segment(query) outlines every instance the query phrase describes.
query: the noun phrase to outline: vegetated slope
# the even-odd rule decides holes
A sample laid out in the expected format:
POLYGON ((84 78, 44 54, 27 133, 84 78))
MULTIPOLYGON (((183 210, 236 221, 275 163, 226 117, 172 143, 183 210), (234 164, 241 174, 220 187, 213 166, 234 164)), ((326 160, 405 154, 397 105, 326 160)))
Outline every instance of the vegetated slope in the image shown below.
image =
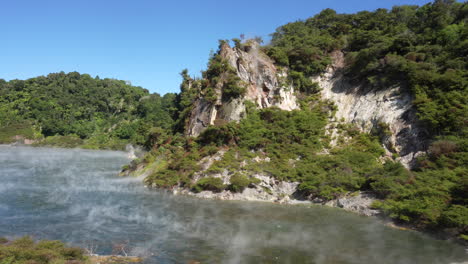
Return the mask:
POLYGON ((80 248, 68 247, 60 241, 44 240, 35 242, 34 240, 29 237, 24 237, 11 241, 8 240, 2 237, 0 240, 0 257, 1 263, 16 263, 20 264, 27 263, 65 263, 88 264, 93 263, 85 253, 85 250, 80 248))
POLYGON ((467 195, 468 191, 467 148, 467 96, 468 4, 451 1, 436 1, 423 6, 398 6, 390 10, 382 9, 354 14, 338 14, 328 9, 309 19, 284 25, 273 34, 272 44, 260 48, 257 55, 263 57, 260 67, 249 69, 259 59, 252 59, 252 43, 233 38, 234 48, 226 47, 228 41, 221 41, 219 51, 211 57, 208 68, 201 79, 192 79, 185 70, 180 93, 177 100, 178 116, 174 131, 153 130, 148 139, 148 145, 153 147, 146 157, 133 163, 127 170, 143 170, 149 185, 170 188, 178 186, 198 192, 202 190, 242 192, 248 188, 273 192, 264 180, 273 178, 273 182, 293 181, 298 183, 294 196, 306 199, 326 201, 354 191, 371 191, 382 200, 375 205, 396 220, 425 228, 449 231, 466 239, 468 230, 467 195), (412 170, 405 169, 399 162, 398 152, 384 154, 383 142, 392 132, 388 126, 373 120, 371 129, 365 130, 356 123, 342 122, 333 117, 337 110, 344 106, 323 99, 320 85, 311 81, 325 72, 332 62, 331 54, 337 50, 344 53, 344 74, 349 82, 365 86, 368 91, 380 91, 398 86, 398 91, 408 95, 419 126, 426 131, 424 153, 419 153, 412 170), (294 95, 298 107, 282 110, 276 107, 265 108, 261 100, 266 100, 270 105, 281 104, 285 93, 291 87, 296 90, 294 95), (267 63, 273 59, 275 66, 267 63), (334 136, 326 130, 337 132, 334 136))
POLYGON ((468 83, 467 79, 468 55, 468 4, 451 1, 436 1, 421 7, 413 6, 403 6, 395 7, 391 10, 379 9, 374 12, 361 12, 349 15, 340 15, 331 10, 325 10, 318 15, 305 21, 288 24, 278 29, 273 36, 272 46, 267 52, 279 63, 299 72, 305 76, 323 71, 323 65, 329 62, 329 55, 331 51, 338 48, 346 53, 346 76, 357 82, 364 82, 375 90, 384 89, 397 85, 404 87, 410 92, 414 99, 412 103, 417 111, 417 116, 427 130, 431 143, 425 156, 421 157, 413 172, 399 169, 387 162, 384 166, 384 171, 378 173, 370 183, 370 187, 385 201, 379 205, 392 216, 403 221, 411 221, 421 225, 430 226, 458 227, 466 235, 468 223, 467 195, 468 191, 467 151, 468 95, 468 83))
MULTIPOLYGON (((117 263, 121 264, 132 263, 139 263, 143 260, 138 257, 129 257, 117 255, 110 255, 104 256, 94 255, 90 250, 76 247, 70 247, 60 241, 54 240, 44 240, 36 241, 29 237, 25 236, 14 240, 9 240, 0 236, 0 257, 1 263, 9 264, 12 263, 18 264, 35 263, 39 264, 58 263, 91 264, 110 264, 117 263)), ((114 252, 122 251, 116 246, 114 252)))
POLYGON ((167 94, 162 97, 157 94, 151 94, 143 88, 133 86, 121 80, 93 78, 89 75, 72 72, 66 74, 61 72, 24 80, 12 80, 8 82, 0 79, 0 143, 9 143, 19 138, 40 139, 47 137, 40 143, 60 146, 71 147, 79 145, 92 148, 103 148, 122 149, 127 143, 143 144, 150 129, 156 127, 170 128, 173 124, 172 111, 176 94, 167 94))

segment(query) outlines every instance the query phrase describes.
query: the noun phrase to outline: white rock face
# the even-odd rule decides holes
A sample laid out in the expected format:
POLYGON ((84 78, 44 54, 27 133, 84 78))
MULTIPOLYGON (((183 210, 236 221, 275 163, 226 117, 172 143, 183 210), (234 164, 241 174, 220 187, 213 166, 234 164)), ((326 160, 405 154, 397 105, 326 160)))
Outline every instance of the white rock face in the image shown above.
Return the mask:
POLYGON ((278 80, 287 76, 285 72, 279 72, 271 59, 259 50, 259 45, 255 42, 249 42, 249 47, 245 50, 235 48, 231 48, 227 45, 223 46, 220 54, 229 61, 230 65, 237 70, 237 74, 243 82, 247 84, 247 92, 244 99, 249 100, 256 103, 259 108, 263 108, 276 106, 284 110, 290 111, 298 108, 293 86, 282 83, 278 80))
MULTIPOLYGON (((235 193, 225 190, 218 193, 210 191, 204 191, 197 193, 191 192, 190 190, 182 188, 175 188, 173 191, 174 194, 183 194, 190 195, 201 198, 210 199, 230 200, 251 201, 265 201, 289 204, 296 203, 300 203, 302 202, 292 199, 293 195, 296 191, 299 184, 298 182, 293 182, 279 181, 265 175, 257 174, 252 177, 254 177, 260 180, 261 183, 255 184, 253 188, 245 188, 243 192, 235 193)), ((225 172, 213 175, 210 177, 217 177, 223 179, 224 184, 229 184, 230 174, 229 176, 226 170, 225 172)))
POLYGON ((347 211, 355 212, 361 215, 372 216, 382 213, 378 210, 371 209, 372 203, 377 200, 371 193, 360 192, 356 195, 348 195, 328 202, 324 205, 342 208, 347 211))
POLYGON ((196 101, 190 117, 186 133, 189 136, 198 136, 208 125, 213 125, 218 122, 240 121, 245 115, 245 101, 247 100, 255 103, 258 108, 264 108, 273 106, 277 106, 281 109, 289 111, 299 108, 293 87, 280 80, 287 77, 286 72, 279 72, 272 60, 260 52, 258 44, 252 41, 248 47, 242 50, 237 48, 231 48, 227 43, 221 47, 220 55, 235 69, 238 76, 247 88, 246 93, 242 98, 234 99, 227 102, 222 102, 222 91, 221 87, 217 87, 217 94, 218 98, 215 103, 209 102, 202 98, 196 101))
POLYGON ((401 156, 400 161, 407 167, 411 167, 415 158, 419 155, 427 148, 426 143, 427 133, 418 123, 414 108, 412 106, 412 98, 411 94, 400 87, 391 87, 387 89, 377 90, 359 84, 353 85, 343 75, 342 70, 344 63, 344 57, 342 52, 336 52, 333 54, 334 62, 332 66, 328 67, 325 73, 319 76, 314 77, 313 81, 320 83, 322 98, 333 101, 338 108, 335 116, 338 121, 340 120, 357 125, 364 132, 370 132, 373 127, 377 127, 379 123, 385 123, 389 127, 391 134, 385 141, 385 146, 388 151, 397 153, 401 156))

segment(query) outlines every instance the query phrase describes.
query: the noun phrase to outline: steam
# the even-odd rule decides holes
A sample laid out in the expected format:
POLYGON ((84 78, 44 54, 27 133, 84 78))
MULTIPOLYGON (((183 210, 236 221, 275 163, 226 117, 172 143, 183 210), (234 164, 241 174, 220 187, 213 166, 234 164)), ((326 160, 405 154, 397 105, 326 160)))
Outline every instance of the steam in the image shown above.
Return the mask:
POLYGON ((130 161, 124 152, 73 150, 38 148, 8 147, 0 146, 0 236, 17 236, 32 234, 37 238, 60 239, 75 245, 88 248, 99 254, 111 254, 115 244, 124 245, 129 249, 129 255, 147 256, 147 263, 186 263, 190 261, 198 261, 202 263, 424 263, 440 263, 463 262, 467 256, 462 247, 447 242, 433 240, 419 233, 401 231, 387 228, 374 219, 362 217, 332 208, 278 205, 252 202, 218 201, 200 200, 189 197, 174 196, 166 192, 146 189, 140 179, 116 177, 121 166, 130 161))

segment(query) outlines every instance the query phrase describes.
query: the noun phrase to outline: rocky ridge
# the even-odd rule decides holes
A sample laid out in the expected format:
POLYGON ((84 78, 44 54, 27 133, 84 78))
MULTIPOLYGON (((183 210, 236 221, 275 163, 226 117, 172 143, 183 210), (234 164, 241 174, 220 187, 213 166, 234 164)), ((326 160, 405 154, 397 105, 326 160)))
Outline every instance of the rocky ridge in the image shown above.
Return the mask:
POLYGON ((246 109, 245 101, 253 102, 259 108, 263 108, 275 106, 288 111, 298 108, 297 100, 295 95, 293 86, 284 81, 287 77, 287 73, 278 69, 270 58, 261 52, 259 44, 254 41, 250 41, 241 48, 231 47, 226 43, 222 45, 219 52, 220 56, 228 62, 231 67, 235 69, 237 75, 246 87, 246 92, 242 97, 229 100, 228 102, 223 101, 222 90, 220 83, 216 86, 216 92, 217 98, 214 103, 209 101, 202 97, 196 101, 190 115, 189 121, 186 130, 186 135, 197 137, 206 127, 222 120, 223 122, 238 121, 244 117, 246 109))
MULTIPOLYGON (((416 111, 411 103, 413 99, 410 92, 399 86, 391 87, 387 89, 374 89, 368 85, 361 83, 354 84, 344 76, 344 55, 341 51, 336 51, 332 54, 333 62, 323 74, 313 77, 313 81, 317 82, 321 89, 321 94, 323 99, 330 100, 338 107, 333 122, 340 122, 351 123, 358 127, 362 132, 370 132, 374 129, 379 130, 386 130, 383 140, 383 146, 387 151, 387 155, 398 154, 398 160, 405 166, 409 168, 413 166, 416 158, 422 154, 427 148, 428 132, 420 125, 416 115, 416 111)), ((337 130, 331 129, 327 132, 336 138, 337 130)))
MULTIPOLYGON (((333 62, 323 74, 310 78, 320 85, 322 99, 331 101, 338 107, 335 115, 330 121, 327 132, 332 136, 332 146, 340 135, 335 125, 341 123, 351 123, 364 132, 370 132, 375 129, 386 129, 382 144, 387 151, 387 156, 399 155, 398 160, 407 167, 412 167, 416 157, 426 150, 426 132, 419 126, 415 111, 412 105, 412 95, 402 87, 393 87, 377 90, 362 83, 353 84, 344 74, 344 55, 340 50, 332 53, 333 62)), ((241 120, 245 115, 247 101, 254 103, 257 108, 277 107, 289 111, 300 108, 293 87, 287 80, 287 70, 277 68, 272 60, 262 53, 258 44, 253 41, 242 47, 231 47, 225 42, 220 48, 219 54, 235 70, 236 74, 247 88, 244 96, 223 101, 222 83, 216 86, 216 101, 209 101, 201 96, 194 103, 186 129, 186 135, 196 137, 209 125, 241 120)), ((259 183, 251 184, 241 192, 233 192, 225 190, 220 192, 206 191, 194 192, 183 187, 176 187, 171 190, 175 194, 184 194, 204 198, 228 200, 266 201, 290 204, 297 203, 317 203, 336 207, 366 215, 377 215, 379 211, 371 209, 372 202, 376 200, 370 193, 350 193, 331 202, 298 195, 298 182, 279 181, 267 175, 257 173, 250 176, 257 179, 259 183)), ((226 150, 220 150, 216 154, 203 158, 198 164, 202 169, 193 176, 192 184, 205 177, 221 178, 225 185, 229 185, 233 173, 226 170, 215 174, 206 172, 216 160, 221 160, 226 150)), ((247 163, 268 161, 257 157, 247 163)), ((145 174, 151 173, 146 169, 145 174)))

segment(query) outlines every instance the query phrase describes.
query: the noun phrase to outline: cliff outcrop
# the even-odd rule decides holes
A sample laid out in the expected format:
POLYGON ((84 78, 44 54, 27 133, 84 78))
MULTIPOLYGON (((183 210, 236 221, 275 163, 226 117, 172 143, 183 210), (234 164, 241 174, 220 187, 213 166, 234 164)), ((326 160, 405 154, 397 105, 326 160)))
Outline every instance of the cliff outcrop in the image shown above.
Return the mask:
POLYGON ((219 82, 215 87, 216 99, 214 102, 201 97, 195 101, 186 129, 186 135, 191 136, 198 136, 207 126, 231 121, 238 121, 244 117, 246 109, 245 101, 253 102, 258 108, 263 108, 275 106, 288 111, 298 108, 297 100, 292 86, 285 81, 287 77, 287 73, 277 68, 274 64, 272 60, 261 51, 259 46, 255 41, 250 41, 240 47, 231 47, 226 43, 220 46, 219 55, 228 62, 230 67, 234 69, 242 84, 246 88, 245 93, 241 97, 228 100, 224 100, 222 86, 219 82))
MULTIPOLYGON (((389 154, 394 153, 399 155, 398 160, 407 167, 412 167, 415 162, 415 158, 422 154, 427 148, 428 140, 428 132, 420 125, 416 115, 416 111, 412 103, 413 98, 409 91, 400 86, 377 89, 371 87, 363 82, 353 84, 344 74, 344 56, 342 52, 337 51, 332 54, 333 60, 333 64, 328 67, 325 73, 314 77, 313 80, 318 83, 321 89, 321 94, 323 99, 330 100, 336 105, 337 109, 334 120, 338 122, 345 122, 354 124, 363 132, 379 131, 383 145, 389 154)), ((329 131, 330 134, 336 135, 336 131, 329 131)))

